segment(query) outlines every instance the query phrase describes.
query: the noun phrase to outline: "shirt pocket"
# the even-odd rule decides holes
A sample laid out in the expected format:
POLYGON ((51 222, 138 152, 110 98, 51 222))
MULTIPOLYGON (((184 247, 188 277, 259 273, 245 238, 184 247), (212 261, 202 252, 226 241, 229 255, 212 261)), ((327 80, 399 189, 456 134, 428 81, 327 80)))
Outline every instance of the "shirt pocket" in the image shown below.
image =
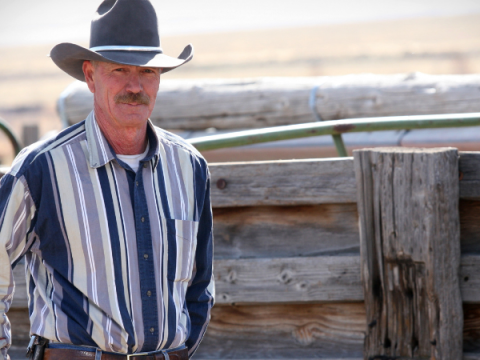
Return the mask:
POLYGON ((165 219, 165 225, 166 233, 168 252, 168 263, 167 276, 169 280, 177 282, 188 282, 191 278, 195 260, 195 255, 197 242, 198 222, 189 220, 165 219))

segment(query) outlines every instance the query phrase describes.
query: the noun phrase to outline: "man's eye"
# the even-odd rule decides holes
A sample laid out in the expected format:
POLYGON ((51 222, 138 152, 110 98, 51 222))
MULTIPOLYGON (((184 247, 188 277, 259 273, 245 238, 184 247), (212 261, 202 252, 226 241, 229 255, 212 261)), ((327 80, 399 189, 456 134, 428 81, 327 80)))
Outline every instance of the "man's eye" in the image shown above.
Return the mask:
POLYGON ((115 69, 114 70, 114 71, 121 72, 125 71, 124 70, 123 68, 117 68, 115 69))

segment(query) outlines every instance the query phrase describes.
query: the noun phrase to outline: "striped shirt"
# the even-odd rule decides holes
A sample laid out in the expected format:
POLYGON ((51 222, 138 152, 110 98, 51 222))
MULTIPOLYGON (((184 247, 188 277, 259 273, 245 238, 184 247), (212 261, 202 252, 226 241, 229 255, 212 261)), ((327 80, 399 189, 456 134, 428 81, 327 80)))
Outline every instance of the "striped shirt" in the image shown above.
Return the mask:
MULTIPOLYGON (((206 162, 193 147, 180 138, 148 123, 147 132, 150 149, 136 172, 119 159, 101 132, 92 111, 86 120, 65 130, 53 139, 35 144, 23 150, 16 158, 9 172, 0 181, 0 338, 4 337, 10 343, 10 326, 6 314, 11 304, 14 288, 12 269, 21 257, 25 258, 31 332, 56 342, 100 347, 104 351, 131 353, 173 348, 186 343, 192 356, 204 334, 213 304, 214 288, 212 269, 212 215, 210 201, 210 179, 206 162)), ((0 360, 5 360, 7 347, 1 350, 0 360)))

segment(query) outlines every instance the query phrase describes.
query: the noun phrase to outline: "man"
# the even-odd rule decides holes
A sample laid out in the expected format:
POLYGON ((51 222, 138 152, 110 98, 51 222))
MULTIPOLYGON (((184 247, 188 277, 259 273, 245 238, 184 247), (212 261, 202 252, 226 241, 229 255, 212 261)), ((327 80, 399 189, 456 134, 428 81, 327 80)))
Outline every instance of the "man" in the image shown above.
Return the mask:
POLYGON ((208 325, 214 294, 212 271, 212 222, 209 175, 206 162, 196 150, 179 137, 153 126, 148 119, 153 109, 161 75, 189 61, 193 55, 193 49, 189 44, 177 59, 164 55, 160 47, 156 14, 149 0, 105 0, 99 7, 91 27, 90 50, 67 42, 52 48, 51 57, 60 68, 77 79, 85 81, 94 95, 94 110, 84 121, 61 132, 56 138, 35 144, 23 150, 15 160, 9 173, 0 180, 0 360, 6 359, 11 336, 7 314, 14 290, 12 268, 25 255, 31 329, 35 345, 34 358, 49 360, 64 359, 127 360, 126 354, 135 354, 147 359, 186 359, 196 351, 208 325))

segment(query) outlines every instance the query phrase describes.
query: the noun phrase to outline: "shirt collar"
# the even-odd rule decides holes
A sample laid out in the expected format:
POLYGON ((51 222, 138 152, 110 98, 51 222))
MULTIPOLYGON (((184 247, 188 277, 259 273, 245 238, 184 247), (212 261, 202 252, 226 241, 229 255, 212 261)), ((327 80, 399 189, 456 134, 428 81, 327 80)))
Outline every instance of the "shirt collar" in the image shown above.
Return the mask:
MULTIPOLYGON (((115 151, 113 149, 104 136, 95 118, 94 112, 92 110, 85 120, 86 137, 87 141, 87 147, 89 155, 89 163, 91 168, 98 168, 103 166, 112 160, 117 158, 115 151)), ((154 160, 153 168, 157 167, 159 155, 159 140, 153 125, 149 118, 147 125, 147 134, 150 146, 147 155, 142 161, 147 161, 154 160)))

